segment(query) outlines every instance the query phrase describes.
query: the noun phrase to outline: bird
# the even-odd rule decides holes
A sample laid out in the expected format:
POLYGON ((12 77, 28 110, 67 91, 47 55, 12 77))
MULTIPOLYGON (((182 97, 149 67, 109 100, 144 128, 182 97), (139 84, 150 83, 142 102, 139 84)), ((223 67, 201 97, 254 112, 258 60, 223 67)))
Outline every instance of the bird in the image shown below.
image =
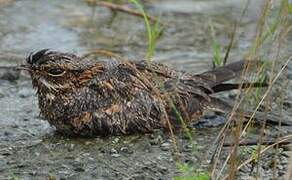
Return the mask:
MULTIPOLYGON (((36 89, 41 116, 48 121, 50 125, 55 127, 56 131, 62 134, 71 136, 90 137, 116 135, 125 135, 139 133, 143 134, 152 132, 156 129, 165 129, 167 130, 179 128, 191 122, 197 122, 202 116, 205 111, 218 108, 218 99, 212 96, 219 92, 238 88, 241 85, 224 83, 229 80, 239 77, 245 68, 245 60, 239 61, 198 74, 192 74, 184 71, 180 71, 163 64, 153 61, 143 60, 131 61, 112 56, 94 59, 86 57, 80 57, 74 54, 42 49, 29 55, 26 59, 25 63, 22 67, 30 72, 33 87, 36 89)), ((258 61, 251 61, 252 64, 258 64, 258 61)))

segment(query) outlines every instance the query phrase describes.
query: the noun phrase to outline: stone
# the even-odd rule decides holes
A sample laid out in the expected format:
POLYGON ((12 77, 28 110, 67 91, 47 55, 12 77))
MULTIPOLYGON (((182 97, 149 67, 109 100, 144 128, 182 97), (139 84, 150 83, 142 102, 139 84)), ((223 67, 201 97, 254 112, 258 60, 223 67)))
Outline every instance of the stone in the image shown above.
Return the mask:
POLYGON ((167 151, 170 150, 171 146, 171 144, 167 142, 166 142, 162 144, 161 143, 161 148, 163 151, 167 151))
POLYGON ((18 95, 19 93, 19 97, 24 98, 26 98, 32 96, 33 94, 32 90, 27 88, 22 88, 24 89, 19 90, 18 95))

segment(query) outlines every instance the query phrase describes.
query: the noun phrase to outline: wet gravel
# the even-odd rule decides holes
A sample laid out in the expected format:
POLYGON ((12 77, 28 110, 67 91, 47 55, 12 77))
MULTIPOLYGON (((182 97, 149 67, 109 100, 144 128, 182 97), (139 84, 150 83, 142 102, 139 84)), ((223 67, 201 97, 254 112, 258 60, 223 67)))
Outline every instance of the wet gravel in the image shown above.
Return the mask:
MULTIPOLYGON (((94 8, 79 0, 49 1, 11 1, 0 7, 0 135, 0 179, 140 179, 171 179, 175 176, 184 175, 176 163, 177 159, 198 170, 209 170, 210 154, 213 150, 212 145, 226 119, 224 115, 209 113, 197 124, 190 124, 191 138, 182 132, 177 132, 175 136, 177 147, 172 142, 173 137, 165 131, 158 130, 151 134, 120 137, 94 138, 89 139, 64 137, 56 134, 53 127, 39 117, 37 99, 27 74, 17 71, 14 67, 22 62, 29 52, 43 48, 50 48, 82 54, 95 48, 106 48, 122 54, 132 59, 143 59, 147 48, 147 43, 144 28, 144 22, 139 18, 120 13, 111 22, 112 12, 105 8, 94 8)), ((162 36, 158 42, 154 60, 188 71, 198 73, 210 68, 212 55, 211 42, 208 21, 212 20, 219 42, 226 46, 228 42, 228 35, 235 19, 241 15, 241 4, 246 1, 230 0, 221 0, 220 6, 216 0, 206 1, 193 1, 183 0, 179 7, 171 0, 155 2, 146 4, 149 12, 155 14, 163 13, 163 19, 167 25, 162 36)), ((277 149, 272 149, 263 155, 259 165, 254 167, 252 163, 245 166, 238 172, 238 179, 250 179, 259 173, 261 179, 284 179, 287 169, 291 150, 285 146, 277 149)), ((230 55, 232 61, 239 60, 250 45, 257 21, 259 5, 258 1, 253 3, 238 30, 239 36, 230 55)), ((286 119, 291 119, 292 94, 289 90, 283 101, 283 114, 286 119)), ((279 131, 283 135, 291 134, 291 127, 267 127, 265 133, 272 137, 277 137, 279 131)), ((254 152, 256 147, 239 147, 240 159, 247 159, 254 152)), ((288 82, 288 89, 292 89, 291 76, 291 62, 287 69, 287 78, 279 82, 288 82)), ((218 171, 230 151, 230 147, 225 147, 218 166, 218 171)), ((219 95, 226 100, 231 100, 235 99, 235 92, 219 95)), ((259 132, 259 127, 255 126, 250 133, 251 138, 257 136, 259 132)), ((273 97, 278 97, 278 91, 275 91, 273 97)))
MULTIPOLYGON (((165 132, 158 130, 152 134, 118 137, 96 138, 90 139, 70 138, 61 136, 55 133, 53 128, 49 126, 47 122, 39 118, 36 97, 28 79, 10 82, 6 80, 1 80, 0 91, 3 97, 0 98, 0 109, 5 112, 5 116, 1 115, 0 144, 0 179, 10 179, 14 177, 22 179, 41 179, 45 178, 72 179, 168 179, 181 174, 176 165, 176 156, 183 162, 191 166, 201 165, 203 169, 208 167, 206 162, 210 157, 205 153, 211 151, 210 146, 216 137, 222 125, 210 125, 208 119, 212 121, 223 118, 222 116, 208 115, 198 124, 191 126, 192 141, 183 133, 177 133, 175 137, 178 144, 179 155, 174 150, 171 135, 165 132)), ((268 151, 262 158, 258 170, 262 176, 262 179, 268 179, 273 176, 278 177, 284 177, 288 163, 287 149, 279 148, 281 149, 268 151)), ((249 178, 255 176, 258 168, 248 164, 241 169, 238 174, 240 179, 249 178)), ((242 147, 240 151, 242 159, 247 159, 257 146, 250 147, 242 147)), ((231 148, 225 147, 221 159, 223 164, 225 158, 228 154, 231 148)))

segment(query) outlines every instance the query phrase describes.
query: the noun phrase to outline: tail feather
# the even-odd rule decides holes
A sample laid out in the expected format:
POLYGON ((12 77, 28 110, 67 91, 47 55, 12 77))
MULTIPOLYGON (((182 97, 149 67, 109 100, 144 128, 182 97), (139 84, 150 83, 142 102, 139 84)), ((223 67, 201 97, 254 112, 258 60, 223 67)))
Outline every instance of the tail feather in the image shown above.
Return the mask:
POLYGON ((262 62, 260 61, 250 61, 240 60, 242 61, 235 62, 222 67, 219 67, 213 70, 205 72, 197 76, 206 80, 211 87, 215 87, 215 86, 220 84, 224 82, 240 76, 244 69, 245 69, 246 65, 253 67, 262 64, 262 62))
MULTIPOLYGON (((253 116, 253 112, 248 110, 241 110, 239 109, 235 112, 235 119, 237 119, 236 117, 240 117, 242 115, 241 114, 237 112, 243 112, 243 117, 246 119, 248 119, 252 117, 252 115, 254 119, 256 123, 260 124, 264 122, 265 120, 267 124, 274 125, 278 125, 280 121, 282 126, 292 126, 292 121, 289 119, 282 119, 280 118, 281 116, 277 114, 274 114, 270 113, 266 114, 265 112, 261 112, 257 111, 254 116, 253 116)), ((229 113, 231 112, 233 108, 231 105, 224 101, 214 97, 211 98, 211 103, 208 103, 207 108, 208 109, 212 111, 223 113, 229 113)))
POLYGON ((237 84, 225 83, 217 85, 212 88, 214 94, 215 93, 223 91, 227 91, 230 90, 237 89, 241 88, 244 89, 252 87, 254 88, 259 87, 266 87, 269 85, 265 83, 261 83, 255 82, 257 83, 245 83, 237 84))

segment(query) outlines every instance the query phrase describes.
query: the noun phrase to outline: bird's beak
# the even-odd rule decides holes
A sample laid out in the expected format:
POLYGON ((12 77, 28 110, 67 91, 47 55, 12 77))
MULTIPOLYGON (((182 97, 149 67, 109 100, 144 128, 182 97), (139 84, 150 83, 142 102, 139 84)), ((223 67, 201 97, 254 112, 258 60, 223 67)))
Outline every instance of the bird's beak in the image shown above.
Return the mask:
POLYGON ((22 70, 31 71, 31 68, 27 65, 23 64, 16 67, 17 70, 22 70))

